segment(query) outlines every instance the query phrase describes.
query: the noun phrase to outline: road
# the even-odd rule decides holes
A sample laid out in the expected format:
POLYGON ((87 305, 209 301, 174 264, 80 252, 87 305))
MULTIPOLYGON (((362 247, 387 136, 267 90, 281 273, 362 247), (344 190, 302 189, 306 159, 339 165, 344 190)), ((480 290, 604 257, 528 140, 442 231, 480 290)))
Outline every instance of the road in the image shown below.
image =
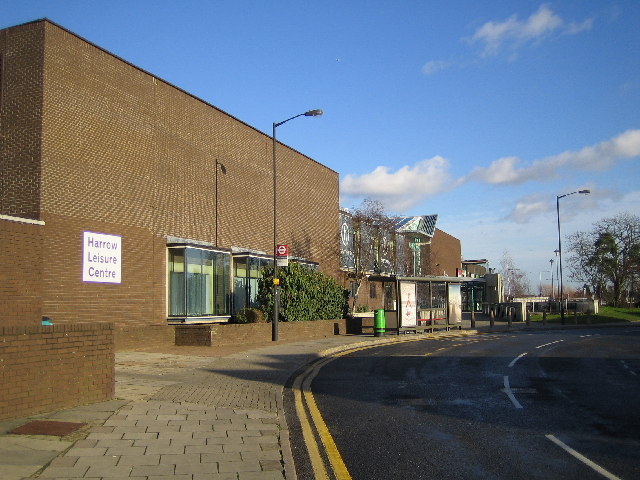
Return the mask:
MULTIPOLYGON (((640 479, 640 328, 627 327, 584 330, 565 330, 439 337, 435 339, 405 342, 361 350, 332 359, 309 377, 306 407, 315 436, 304 439, 298 426, 302 411, 289 410, 288 416, 299 479, 323 477, 309 460, 309 452, 318 446, 328 478, 381 479, 617 479, 640 479), (309 405, 309 397, 320 411, 314 420, 309 405), (335 442, 335 453, 322 447, 323 443, 335 442), (341 461, 346 473, 332 473, 341 461)), ((292 395, 286 400, 289 407, 295 403, 292 395)))

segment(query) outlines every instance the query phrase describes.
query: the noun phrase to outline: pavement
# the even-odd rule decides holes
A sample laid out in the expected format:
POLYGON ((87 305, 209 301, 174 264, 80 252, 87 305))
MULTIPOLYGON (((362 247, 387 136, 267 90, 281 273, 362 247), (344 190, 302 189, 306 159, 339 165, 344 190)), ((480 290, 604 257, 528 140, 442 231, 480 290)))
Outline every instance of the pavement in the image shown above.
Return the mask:
MULTIPOLYGON (((229 347, 175 347, 159 350, 116 352, 115 398, 109 401, 26 418, 0 421, 0 476, 1 480, 91 478, 95 479, 182 480, 244 480, 259 479, 295 480, 296 476, 283 404, 284 385, 301 367, 323 356, 364 344, 397 340, 397 336, 380 337, 352 335, 339 335, 325 339, 287 343, 271 342, 260 345, 229 347), (81 428, 62 436, 8 433, 17 427, 25 426, 34 421, 48 421, 84 424, 81 428)), ((488 322, 478 321, 473 331, 468 320, 462 320, 465 333, 488 330, 488 322)), ((493 331, 509 330, 505 322, 497 322, 493 331)), ((524 322, 514 323, 510 330, 525 329, 524 322)))

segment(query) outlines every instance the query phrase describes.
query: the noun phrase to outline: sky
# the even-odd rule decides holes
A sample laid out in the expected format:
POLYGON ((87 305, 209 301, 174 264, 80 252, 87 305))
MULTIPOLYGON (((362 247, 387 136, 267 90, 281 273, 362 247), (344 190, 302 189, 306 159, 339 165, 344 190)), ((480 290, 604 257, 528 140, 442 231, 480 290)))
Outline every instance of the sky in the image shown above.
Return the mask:
POLYGON ((640 215, 640 0, 561 0, 547 2, 523 0, 414 0, 235 1, 197 0, 3 0, 0 4, 0 28, 46 17, 93 43, 270 135, 273 124, 311 109, 323 109, 322 117, 301 117, 278 127, 277 139, 339 173, 341 207, 353 208, 365 198, 381 201, 390 215, 438 215, 438 228, 461 240, 463 259, 485 259, 497 270, 506 251, 536 291, 539 282, 551 284, 550 269, 558 244, 557 197, 584 189, 592 190, 590 195, 573 194, 559 199, 564 259, 568 256, 566 237, 575 232, 592 230, 594 222, 625 212, 640 215))

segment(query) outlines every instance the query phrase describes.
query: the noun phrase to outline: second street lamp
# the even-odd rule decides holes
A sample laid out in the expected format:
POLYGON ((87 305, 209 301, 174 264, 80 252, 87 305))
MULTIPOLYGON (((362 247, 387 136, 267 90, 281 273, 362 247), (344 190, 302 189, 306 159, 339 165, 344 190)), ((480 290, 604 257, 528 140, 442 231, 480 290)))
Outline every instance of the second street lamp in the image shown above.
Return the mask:
POLYGON ((565 323, 565 310, 563 292, 563 282, 562 259, 561 238, 560 217, 559 200, 564 197, 578 193, 579 194, 589 194, 591 190, 585 189, 558 196, 556 198, 557 216, 558 238, 559 267, 560 302, 561 322, 563 326, 565 323))
POLYGON ((272 138, 272 146, 273 152, 272 156, 273 164, 273 298, 274 302, 273 307, 272 332, 272 341, 278 341, 279 295, 279 280, 277 276, 277 202, 276 147, 277 143, 276 138, 276 128, 281 125, 293 119, 303 116, 321 116, 324 112, 319 109, 307 111, 289 118, 283 121, 273 123, 272 138))

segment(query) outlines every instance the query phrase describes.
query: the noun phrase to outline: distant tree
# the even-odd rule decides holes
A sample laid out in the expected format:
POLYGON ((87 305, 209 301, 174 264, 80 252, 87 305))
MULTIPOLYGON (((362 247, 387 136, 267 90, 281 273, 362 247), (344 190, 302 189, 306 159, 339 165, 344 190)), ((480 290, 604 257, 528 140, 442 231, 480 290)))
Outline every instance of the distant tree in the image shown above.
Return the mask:
POLYGON ((503 255, 500 261, 500 269, 502 276, 506 279, 507 297, 511 298, 524 296, 530 294, 530 286, 527 280, 525 273, 516 267, 513 259, 508 251, 504 250, 503 255))
POLYGON ((613 217, 605 218, 595 223, 592 230, 588 232, 577 232, 568 237, 569 250, 572 254, 568 262, 572 278, 585 283, 592 289, 597 297, 603 300, 607 300, 615 306, 637 301, 640 276, 640 217, 627 213, 622 213, 613 217))

